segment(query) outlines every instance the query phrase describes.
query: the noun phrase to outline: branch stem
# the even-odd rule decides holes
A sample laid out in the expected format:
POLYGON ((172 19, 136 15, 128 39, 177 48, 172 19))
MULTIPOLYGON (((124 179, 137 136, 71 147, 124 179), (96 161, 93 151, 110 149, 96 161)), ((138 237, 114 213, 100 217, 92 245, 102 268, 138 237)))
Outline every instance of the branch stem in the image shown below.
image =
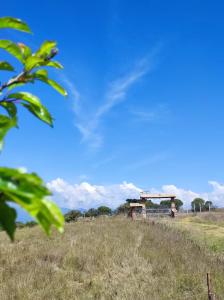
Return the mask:
POLYGON ((1 93, 4 89, 9 87, 14 84, 23 82, 23 79, 26 74, 27 76, 27 71, 22 71, 21 73, 16 76, 16 77, 11 79, 7 82, 1 85, 3 86, 0 86, 0 91, 1 93))

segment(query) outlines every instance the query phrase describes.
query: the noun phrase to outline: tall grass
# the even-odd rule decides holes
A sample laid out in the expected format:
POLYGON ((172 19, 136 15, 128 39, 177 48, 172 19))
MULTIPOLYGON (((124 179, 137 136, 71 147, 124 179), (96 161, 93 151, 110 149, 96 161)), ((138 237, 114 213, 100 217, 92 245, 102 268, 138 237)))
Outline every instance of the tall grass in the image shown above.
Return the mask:
POLYGON ((100 219, 89 222, 78 222, 66 225, 65 235, 53 234, 52 238, 48 238, 36 227, 17 230, 17 238, 15 243, 10 243, 4 234, 0 233, 0 300, 13 299, 23 300, 30 299, 34 300, 69 299, 136 299, 163 300, 173 299, 202 300, 206 299, 206 272, 210 271, 213 278, 213 284, 219 299, 224 299, 224 263, 217 257, 209 255, 206 250, 173 229, 169 229, 166 225, 148 223, 140 221, 133 222, 124 218, 116 218, 100 219))

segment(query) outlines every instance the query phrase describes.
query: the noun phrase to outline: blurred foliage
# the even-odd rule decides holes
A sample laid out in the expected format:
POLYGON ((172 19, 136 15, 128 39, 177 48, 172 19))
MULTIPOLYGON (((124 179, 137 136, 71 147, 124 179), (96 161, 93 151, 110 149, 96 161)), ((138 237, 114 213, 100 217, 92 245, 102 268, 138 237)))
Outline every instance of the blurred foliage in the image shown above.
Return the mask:
MULTIPOLYGON (((34 84, 37 80, 47 84, 64 96, 68 95, 63 87, 55 81, 49 78, 48 72, 44 67, 51 67, 59 69, 63 68, 61 64, 53 59, 58 53, 57 45, 55 41, 44 41, 40 47, 34 52, 26 45, 22 43, 18 43, 8 40, 0 40, 0 48, 4 50, 18 60, 21 65, 21 69, 15 76, 15 69, 11 62, 5 61, 0 61, 0 70, 6 72, 14 72, 12 76, 5 82, 0 84, 0 149, 2 150, 5 136, 11 128, 18 127, 18 123, 17 106, 22 106, 37 118, 53 127, 53 119, 50 113, 37 96, 19 89, 29 83, 34 84)), ((6 168, 0 168, 0 225, 7 233, 13 241, 16 225, 16 210, 9 205, 8 202, 13 202, 18 204, 30 214, 41 226, 47 234, 50 234, 52 224, 61 232, 63 231, 64 218, 58 207, 52 202, 48 198, 51 193, 46 187, 40 177, 34 173, 28 174, 18 169, 6 168)), ((21 20, 10 17, 2 17, 0 20, 0 29, 9 28, 25 32, 30 33, 31 31, 27 24, 21 20)))

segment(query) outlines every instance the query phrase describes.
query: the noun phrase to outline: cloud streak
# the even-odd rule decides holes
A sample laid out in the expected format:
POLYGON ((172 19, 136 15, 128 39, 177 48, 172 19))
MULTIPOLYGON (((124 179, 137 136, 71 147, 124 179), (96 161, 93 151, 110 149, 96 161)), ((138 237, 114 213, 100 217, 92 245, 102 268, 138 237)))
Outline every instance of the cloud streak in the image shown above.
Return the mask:
POLYGON ((132 119, 135 121, 151 123, 160 122, 166 120, 167 120, 170 115, 170 112, 167 106, 166 105, 161 103, 162 104, 157 105, 151 109, 150 110, 145 108, 140 109, 139 107, 133 108, 132 108, 129 110, 131 115, 135 118, 132 119))
POLYGON ((117 79, 110 84, 109 89, 107 93, 105 98, 105 102, 97 109, 95 116, 96 120, 97 120, 107 113, 116 105, 125 99, 127 95, 128 90, 139 80, 150 71, 150 69, 149 64, 147 60, 143 60, 139 62, 138 62, 137 66, 131 72, 127 74, 123 77, 117 79))
POLYGON ((69 96, 72 98, 73 102, 73 110, 77 116, 79 114, 81 110, 80 103, 80 99, 81 97, 79 92, 75 85, 68 77, 65 73, 62 73, 60 76, 65 85, 69 92, 69 96))
POLYGON ((155 63, 155 56, 158 51, 158 47, 155 47, 148 57, 140 60, 135 64, 131 71, 127 72, 124 76, 121 76, 109 83, 106 91, 103 97, 102 103, 91 112, 87 114, 85 107, 82 96, 79 92, 74 84, 64 74, 63 80, 67 87, 73 100, 73 109, 75 116, 75 125, 81 134, 82 138, 81 142, 86 143, 93 148, 99 148, 103 143, 103 136, 101 131, 101 127, 102 119, 116 106, 127 99, 128 93, 133 86, 147 74, 148 74, 154 69, 155 63))
POLYGON ((117 105, 126 99, 129 89, 139 80, 147 73, 149 72, 148 62, 139 62, 135 68, 129 73, 124 76, 117 79, 110 83, 107 91, 104 97, 104 101, 103 102, 90 117, 90 121, 86 122, 86 120, 81 120, 75 124, 79 130, 82 135, 82 141, 88 143, 91 147, 95 148, 99 148, 103 142, 103 138, 99 131, 100 124, 103 117, 107 114, 117 105))
POLYGON ((165 160, 168 158, 168 154, 165 152, 160 152, 162 153, 158 153, 149 157, 148 158, 133 162, 133 163, 127 165, 126 170, 134 170, 151 165, 152 165, 165 160))

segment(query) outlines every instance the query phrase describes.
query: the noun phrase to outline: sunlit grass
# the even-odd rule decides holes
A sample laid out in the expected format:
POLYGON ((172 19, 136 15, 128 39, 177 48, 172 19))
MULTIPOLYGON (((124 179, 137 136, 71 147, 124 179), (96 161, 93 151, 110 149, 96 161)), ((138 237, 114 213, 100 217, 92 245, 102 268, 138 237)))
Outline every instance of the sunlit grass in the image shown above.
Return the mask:
POLYGON ((138 299, 167 300, 171 299, 188 300, 206 300, 206 273, 211 271, 215 292, 219 295, 224 295, 224 264, 222 259, 210 254, 206 249, 171 226, 139 221, 133 222, 125 218, 114 218, 100 219, 89 222, 77 222, 66 225, 64 236, 55 232, 51 238, 47 238, 37 227, 18 230, 15 243, 10 243, 4 233, 0 234, 1 241, 0 248, 0 300, 14 299, 18 300, 69 299, 138 299))
MULTIPOLYGON (((169 225, 177 227, 179 230, 183 230, 189 233, 190 236, 199 243, 205 245, 212 250, 221 254, 224 253, 224 212, 212 212, 210 213, 199 213, 195 215, 190 215, 182 217, 181 216, 171 223, 169 221, 169 225)), ((167 222, 167 220, 164 221, 167 222)))

